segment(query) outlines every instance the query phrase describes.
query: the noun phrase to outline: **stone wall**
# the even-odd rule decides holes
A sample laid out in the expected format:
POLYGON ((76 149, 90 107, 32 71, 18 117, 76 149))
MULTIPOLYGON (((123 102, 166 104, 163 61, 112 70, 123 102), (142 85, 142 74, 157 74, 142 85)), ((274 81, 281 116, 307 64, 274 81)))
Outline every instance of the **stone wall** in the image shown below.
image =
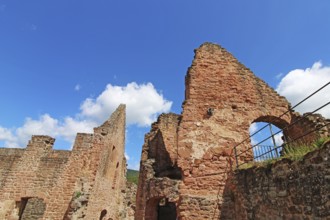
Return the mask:
POLYGON ((125 128, 125 106, 121 105, 104 124, 94 130, 94 134, 78 134, 72 151, 60 151, 52 149, 54 139, 47 136, 33 136, 26 149, 0 149, 0 219, 17 219, 35 214, 32 210, 39 210, 37 219, 74 219, 78 218, 89 219, 100 219, 101 214, 104 219, 125 219, 124 195, 126 184, 126 162, 124 156, 125 128), (45 205, 43 209, 37 209, 28 207, 41 207, 40 203, 32 201, 42 201, 45 205))
MULTIPOLYGON (((228 52, 218 45, 206 43, 195 50, 195 56, 186 76, 186 87, 182 115, 166 114, 160 116, 157 122, 152 125, 152 129, 146 136, 142 151, 139 182, 137 196, 137 207, 135 216, 137 220, 144 219, 162 219, 162 213, 168 213, 168 220, 177 218, 182 220, 195 219, 218 219, 225 215, 230 219, 226 213, 231 213, 227 207, 226 196, 226 190, 231 172, 235 163, 233 147, 245 140, 245 142, 237 147, 237 154, 242 153, 238 160, 240 162, 250 162, 253 158, 249 136, 249 127, 254 122, 267 122, 275 125, 280 128, 287 128, 291 122, 300 116, 290 110, 290 105, 285 98, 279 95, 263 81, 255 76, 251 71, 239 62, 228 52)), ((317 125, 309 119, 305 119, 293 127, 284 131, 287 138, 294 139, 297 135, 297 131, 304 132, 317 125)))
MULTIPOLYGON (((145 137, 145 142, 142 149, 140 168, 139 181, 137 193, 135 219, 140 220, 144 219, 149 220, 153 220, 166 215, 168 220, 172 220, 168 217, 168 213, 158 216, 158 211, 161 205, 166 206, 166 204, 177 204, 179 199, 178 188, 182 175, 181 171, 177 165, 177 130, 180 118, 180 116, 175 114, 163 114, 159 116, 158 121, 153 124, 150 132, 145 137)), ((173 211, 176 212, 176 205, 173 211)))
POLYGON ((309 153, 300 161, 293 161, 286 159, 276 162, 275 164, 264 167, 255 167, 244 170, 237 170, 234 174, 227 182, 223 203, 225 207, 220 219, 235 219, 239 220, 244 219, 270 219, 292 219, 303 220, 314 219, 312 220, 330 219, 330 141, 319 150, 309 153))
POLYGON ((134 220, 134 218, 136 207, 136 200, 137 186, 135 183, 127 182, 126 192, 126 196, 125 201, 127 209, 126 213, 126 220, 134 220))
POLYGON ((294 112, 293 114, 292 112, 292 122, 288 130, 287 128, 287 133, 289 137, 287 141, 289 142, 299 138, 298 142, 311 143, 316 139, 324 137, 329 137, 330 135, 330 119, 325 119, 322 115, 318 114, 305 113, 301 116, 298 112, 294 112))
MULTIPOLYGON (((255 76, 250 70, 236 60, 229 52, 217 45, 206 43, 195 51, 195 57, 186 77, 186 91, 181 122, 178 131, 178 165, 183 171, 183 182, 180 188, 180 203, 178 207, 180 219, 214 219, 222 213, 223 199, 223 193, 226 184, 227 174, 231 169, 232 163, 233 147, 245 139, 249 137, 249 127, 254 122, 269 122, 281 128, 289 124, 291 119, 291 115, 285 115, 281 118, 277 117, 289 109, 289 104, 284 97, 279 96, 276 92, 263 81, 255 76)), ((249 140, 237 149, 238 153, 246 150, 251 145, 249 140)), ((239 160, 252 160, 252 151, 249 151, 239 160)))

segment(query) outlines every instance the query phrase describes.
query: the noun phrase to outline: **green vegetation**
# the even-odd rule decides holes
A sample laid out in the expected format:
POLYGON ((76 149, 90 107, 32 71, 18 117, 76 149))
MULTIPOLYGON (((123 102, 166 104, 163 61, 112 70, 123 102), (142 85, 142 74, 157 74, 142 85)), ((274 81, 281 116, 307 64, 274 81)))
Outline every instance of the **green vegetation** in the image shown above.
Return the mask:
POLYGON ((284 152, 285 153, 284 157, 290 159, 294 161, 301 161, 304 156, 305 155, 310 152, 316 149, 314 146, 310 146, 306 144, 300 144, 299 146, 289 145, 285 147, 284 152))
POLYGON ((240 169, 240 170, 252 168, 250 167, 268 167, 275 163, 275 162, 285 158, 289 159, 293 161, 298 161, 302 160, 304 156, 308 153, 318 149, 322 147, 324 143, 330 141, 330 137, 325 137, 327 138, 320 138, 311 143, 307 144, 308 143, 296 143, 287 145, 283 148, 284 154, 284 156, 282 157, 271 159, 266 160, 259 162, 255 162, 255 161, 244 164, 238 168, 240 169))
POLYGON ((302 160, 302 159, 306 154, 322 147, 324 143, 330 140, 330 138, 329 137, 325 138, 320 138, 316 140, 312 143, 311 144, 301 143, 290 144, 284 147, 284 158, 286 158, 296 161, 302 160))
POLYGON ((82 194, 82 192, 78 191, 76 191, 74 195, 74 199, 75 199, 79 198, 82 194))
POLYGON ((128 182, 137 184, 138 182, 139 175, 139 171, 128 169, 127 172, 126 177, 128 182))

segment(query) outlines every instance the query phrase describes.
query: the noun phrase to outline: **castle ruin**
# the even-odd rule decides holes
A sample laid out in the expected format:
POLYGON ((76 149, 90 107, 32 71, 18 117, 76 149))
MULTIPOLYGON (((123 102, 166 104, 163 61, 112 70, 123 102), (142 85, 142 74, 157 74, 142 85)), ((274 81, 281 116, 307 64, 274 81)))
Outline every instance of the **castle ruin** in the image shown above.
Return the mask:
MULTIPOLYGON (((278 94, 262 80, 258 78, 247 68, 239 62, 226 50, 215 44, 205 43, 195 51, 195 56, 186 76, 186 83, 185 98, 181 115, 171 114, 163 114, 159 116, 158 121, 153 124, 150 132, 146 134, 141 156, 140 174, 137 195, 137 203, 135 215, 136 220, 165 220, 232 219, 285 219, 297 219, 330 216, 329 212, 319 213, 315 210, 330 208, 329 198, 314 208, 303 198, 299 204, 292 204, 292 210, 285 207, 299 190, 289 193, 278 199, 277 191, 284 191, 285 186, 288 182, 283 180, 279 186, 275 181, 278 176, 271 177, 252 172, 248 175, 239 173, 236 177, 232 171, 235 164, 233 148, 237 146, 237 154, 247 151, 244 156, 236 159, 244 162, 253 160, 253 150, 248 150, 251 145, 249 141, 239 145, 244 140, 249 138, 249 127, 254 122, 265 122, 273 124, 282 129, 286 127, 300 115, 290 110, 290 105, 286 99, 278 94), (250 193, 249 187, 256 192, 256 184, 266 196, 258 196, 250 193), (309 212, 304 212, 302 207, 310 206, 309 212), (248 177, 262 176, 264 179, 252 179, 248 177), (268 191, 273 196, 272 200, 267 196, 268 191)), ((302 120, 290 129, 284 129, 285 137, 294 138, 316 126, 317 120, 313 121, 313 117, 323 118, 314 115, 307 119, 302 120)), ((329 154, 329 150, 324 150, 319 163, 324 165, 317 168, 312 168, 314 177, 321 170, 322 175, 329 174, 329 160, 326 159, 329 154)), ((324 194, 329 196, 329 187, 324 189, 326 183, 323 179, 319 186, 323 189, 316 192, 318 196, 324 194)), ((329 136, 330 125, 323 132, 323 136, 329 136)), ((295 165, 294 172, 301 172, 295 165)), ((294 181, 309 179, 303 177, 294 181)), ((312 133, 309 138, 314 138, 312 133)))
POLYGON ((99 127, 95 128, 93 134, 78 133, 76 137, 72 151, 56 150, 51 149, 55 140, 48 136, 33 136, 26 149, 14 149, 0 148, 0 219, 12 220, 25 219, 45 219, 49 220, 76 219, 105 219, 110 220, 125 219, 124 195, 126 186, 126 160, 124 156, 125 134, 125 105, 120 105, 110 118, 99 127))
MULTIPOLYGON (((147 220, 252 219, 330 219, 330 142, 324 144, 322 148, 306 155, 302 161, 281 160, 268 167, 254 167, 244 170, 234 170, 238 162, 252 162, 253 156, 249 137, 249 126, 255 122, 265 122, 273 124, 282 129, 286 138, 294 139, 318 127, 322 129, 304 136, 307 142, 319 137, 329 137, 330 131, 329 120, 317 114, 311 114, 305 117, 293 111, 285 98, 279 95, 222 47, 206 42, 195 51, 195 57, 186 75, 186 88, 182 114, 161 114, 156 122, 152 124, 150 132, 146 134, 141 156, 140 171, 136 200, 135 220, 147 220), (234 158, 234 148, 239 156, 234 158), (295 120, 294 126, 288 127, 295 120)), ((82 134, 78 132, 72 151, 52 150, 54 139, 48 136, 33 136, 26 149, 16 149, 0 148, 0 219, 12 220, 29 219, 47 219, 51 220, 64 219, 113 220, 130 219, 125 201, 126 187, 126 161, 124 156, 125 134, 125 106, 121 105, 101 127, 94 128, 94 134, 82 134)), ((130 215, 135 211, 130 209, 130 215)))

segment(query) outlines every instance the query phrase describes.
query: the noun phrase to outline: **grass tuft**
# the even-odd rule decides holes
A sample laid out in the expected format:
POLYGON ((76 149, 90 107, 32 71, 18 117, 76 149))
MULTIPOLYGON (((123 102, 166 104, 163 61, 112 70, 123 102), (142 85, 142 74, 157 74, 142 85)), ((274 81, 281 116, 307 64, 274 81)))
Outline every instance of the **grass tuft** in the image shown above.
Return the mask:
POLYGON ((284 150, 284 156, 282 157, 290 159, 294 161, 298 161, 302 160, 304 156, 308 153, 318 149, 322 147, 324 143, 330 140, 329 136, 325 138, 320 138, 309 144, 303 143, 298 143, 286 145, 283 150, 284 150))
POLYGON ((325 143, 329 141, 330 141, 330 137, 324 137, 318 139, 311 143, 297 143, 285 145, 285 147, 283 147, 283 150, 284 156, 278 158, 270 159, 258 162, 254 161, 241 165, 238 169, 242 170, 247 169, 254 167, 268 167, 275 163, 275 162, 285 158, 289 159, 293 161, 301 161, 306 154, 315 150, 320 149, 323 145, 325 143))

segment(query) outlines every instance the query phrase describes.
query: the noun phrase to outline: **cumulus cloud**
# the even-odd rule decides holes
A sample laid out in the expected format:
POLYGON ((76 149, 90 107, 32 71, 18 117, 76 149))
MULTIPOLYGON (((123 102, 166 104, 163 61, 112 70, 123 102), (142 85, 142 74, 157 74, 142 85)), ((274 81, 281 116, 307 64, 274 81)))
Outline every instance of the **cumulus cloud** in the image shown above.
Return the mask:
POLYGON ((106 89, 95 99, 88 98, 84 100, 80 107, 80 112, 73 117, 68 116, 61 120, 54 118, 48 114, 41 115, 38 119, 27 118, 21 127, 11 129, 2 127, 0 125, 0 141, 4 141, 6 147, 24 147, 32 135, 49 135, 53 137, 62 139, 71 143, 72 145, 77 132, 87 133, 91 133, 94 127, 99 125, 108 118, 113 111, 122 103, 126 104, 127 110, 127 125, 136 124, 140 126, 146 126, 156 119, 157 114, 164 112, 168 112, 171 108, 172 102, 166 100, 154 87, 151 83, 139 85, 135 83, 130 83, 122 87, 119 86, 107 85, 106 89))
POLYGON ((111 112, 121 103, 126 104, 127 114, 127 125, 136 124, 140 126, 147 126, 157 119, 156 118, 157 114, 164 112, 168 112, 171 108, 172 102, 168 101, 159 93, 157 91, 151 83, 143 84, 139 85, 133 82, 128 84, 124 87, 116 86, 109 84, 103 92, 95 99, 86 99, 81 106, 81 116, 91 118, 96 121, 101 122, 107 118, 110 112, 111 112))
MULTIPOLYGON (((301 69, 296 69, 291 71, 283 77, 276 89, 278 93, 287 98, 292 105, 296 104, 325 84, 330 81, 330 66, 323 66, 321 62, 315 62, 311 68, 301 69)), ((330 84, 328 86, 296 108, 295 110, 301 113, 311 112, 320 107, 326 103, 330 101, 330 84)), ((317 112, 330 119, 330 106, 328 106, 317 112)))
POLYGON ((42 115, 36 120, 29 118, 26 119, 24 123, 21 127, 15 129, 11 129, 0 127, 0 140, 5 141, 5 147, 15 148, 22 147, 26 146, 32 135, 49 135, 58 138, 60 138, 72 144, 77 132, 87 133, 91 133, 94 127, 98 126, 95 122, 87 120, 81 120, 76 118, 66 117, 64 120, 60 121, 54 118, 47 114, 42 115))

